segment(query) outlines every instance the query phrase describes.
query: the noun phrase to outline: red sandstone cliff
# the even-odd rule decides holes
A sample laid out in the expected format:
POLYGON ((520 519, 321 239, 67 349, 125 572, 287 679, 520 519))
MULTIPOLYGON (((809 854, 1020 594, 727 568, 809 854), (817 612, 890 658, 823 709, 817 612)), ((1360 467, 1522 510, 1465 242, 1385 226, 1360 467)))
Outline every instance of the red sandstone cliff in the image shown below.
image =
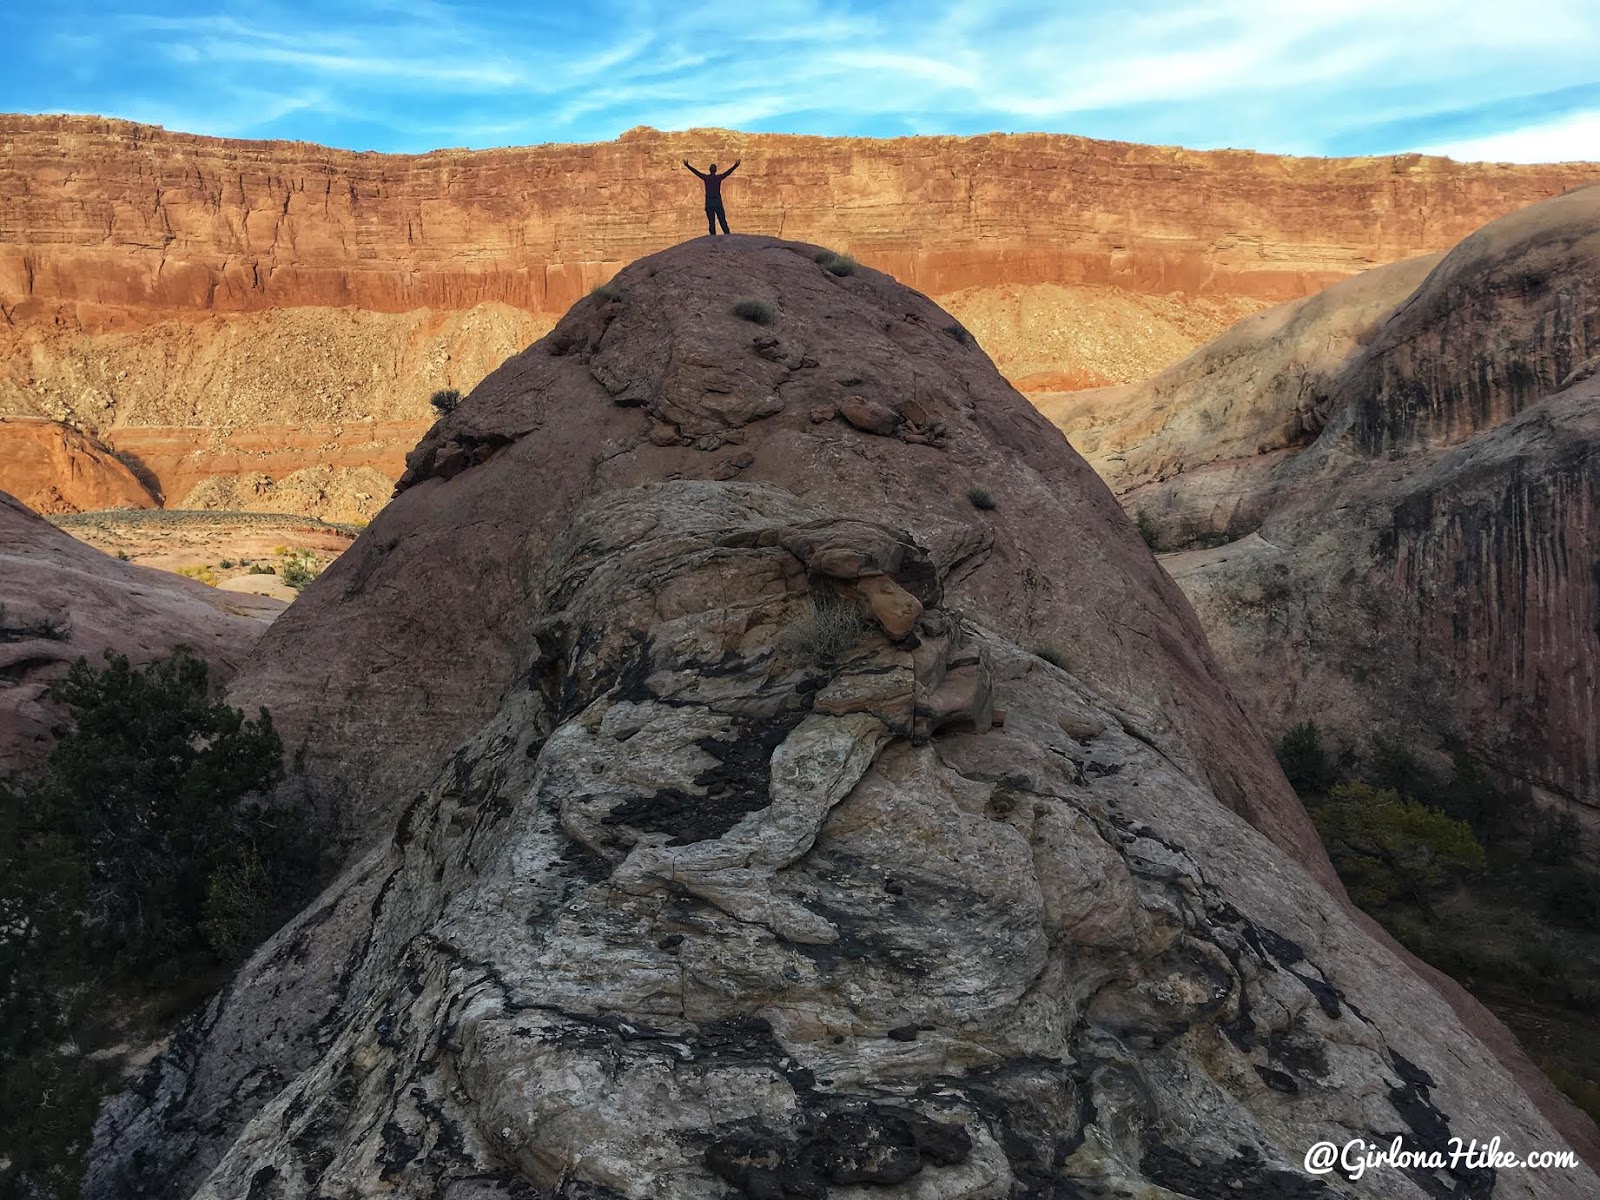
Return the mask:
POLYGON ((1143 380, 1262 304, 1299 297, 1370 266, 1447 247, 1494 216, 1600 176, 1593 165, 1494 166, 1415 156, 1330 160, 1139 146, 1052 135, 877 140, 636 130, 611 143, 401 156, 339 151, 302 143, 226 141, 100 118, 0 116, 0 413, 56 419, 96 433, 113 449, 142 462, 169 506, 183 504, 200 485, 252 475, 275 479, 316 462, 351 472, 397 461, 432 417, 426 397, 440 386, 469 390, 503 359, 537 338, 574 300, 629 261, 700 233, 697 186, 678 160, 744 159, 728 190, 734 227, 833 245, 933 296, 974 332, 1005 374, 1026 387, 1082 386, 1143 380), (274 455, 247 448, 286 423, 302 430, 274 455), (396 422, 393 442, 374 451, 370 423, 396 422))
POLYGON ((1498 166, 1420 157, 1301 159, 1239 151, 1201 152, 1039 134, 873 140, 638 129, 610 143, 403 155, 346 152, 300 143, 227 141, 98 118, 0 116, 0 297, 13 321, 69 304, 87 319, 112 319, 94 307, 198 311, 353 305, 383 311, 466 308, 489 300, 557 313, 624 263, 700 232, 694 183, 678 160, 741 157, 746 165, 728 188, 735 227, 842 245, 911 286, 935 294, 1000 283, 1113 284, 1135 290, 1294 298, 1369 266, 1449 246, 1495 215, 1600 176, 1592 165, 1498 166))

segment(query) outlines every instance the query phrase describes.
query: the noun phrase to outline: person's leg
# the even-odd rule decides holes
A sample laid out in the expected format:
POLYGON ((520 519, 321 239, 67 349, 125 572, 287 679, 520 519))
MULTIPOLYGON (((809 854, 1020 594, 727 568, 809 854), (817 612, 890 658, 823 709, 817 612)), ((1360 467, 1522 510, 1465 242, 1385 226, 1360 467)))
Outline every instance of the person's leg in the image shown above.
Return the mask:
POLYGON ((708 206, 706 210, 706 214, 708 222, 708 235, 712 236, 716 236, 716 224, 715 211, 712 207, 708 206))
POLYGON ((716 206, 715 213, 716 217, 720 224, 724 234, 730 233, 725 211, 722 204, 720 203, 716 206))

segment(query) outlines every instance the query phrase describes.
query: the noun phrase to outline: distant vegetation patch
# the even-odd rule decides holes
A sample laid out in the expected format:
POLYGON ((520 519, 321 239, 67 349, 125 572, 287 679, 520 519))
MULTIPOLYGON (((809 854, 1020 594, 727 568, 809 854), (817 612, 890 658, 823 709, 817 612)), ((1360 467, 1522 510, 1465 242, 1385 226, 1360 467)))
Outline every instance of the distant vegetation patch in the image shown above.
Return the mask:
POLYGON ((452 413, 459 406, 461 399, 461 394, 459 390, 454 388, 436 390, 430 398, 430 405, 442 416, 452 413))
POLYGON ((298 590, 306 586, 321 574, 324 566, 312 551, 305 549, 294 549, 284 546, 280 546, 275 549, 275 574, 287 585, 298 590))
POLYGON ((776 306, 764 299, 753 297, 741 297, 735 301, 732 307, 733 314, 745 320, 764 326, 771 324, 777 314, 776 306))
POLYGON ((1139 508, 1135 515, 1135 524, 1141 537, 1149 549, 1155 552, 1160 550, 1158 531, 1154 520, 1145 509, 1139 508))
POLYGON ((967 492, 967 497, 974 508, 984 511, 989 511, 996 508, 996 503, 988 488, 978 485, 972 485, 967 492))
POLYGON ((1035 647, 1034 654, 1045 661, 1063 670, 1071 670, 1071 653, 1061 643, 1051 642, 1035 647))
POLYGON ((253 720, 216 698, 204 662, 183 650, 142 669, 112 654, 99 670, 80 660, 51 691, 71 723, 39 776, 0 778, 0 1197, 77 1198, 94 1116, 103 1093, 116 1085, 116 1055, 96 1052, 162 1035, 173 1013, 191 1009, 304 897, 300 880, 314 873, 300 853, 307 844, 286 813, 266 808, 261 799, 283 776, 281 741, 264 710, 253 720))
POLYGON ((1413 953, 1463 984, 1510 1026, 1551 1080, 1591 1116, 1600 1119, 1600 1036, 1592 1017, 1600 1005, 1600 872, 1579 857, 1581 830, 1572 814, 1541 809, 1529 794, 1504 790, 1466 753, 1457 751, 1448 774, 1429 767, 1405 745, 1383 736, 1371 736, 1363 746, 1334 746, 1313 721, 1290 728, 1276 746, 1279 762, 1304 803, 1350 896, 1413 953))
POLYGON ((872 623, 853 606, 837 600, 815 601, 810 611, 797 619, 784 629, 780 640, 785 648, 812 662, 826 665, 834 662, 858 645, 873 628, 872 623))
POLYGON ((177 568, 175 573, 213 587, 219 586, 220 580, 215 568, 210 564, 185 566, 177 568))
POLYGON ((840 254, 828 249, 821 249, 814 256, 814 261, 836 276, 842 277, 852 275, 856 272, 858 265, 855 259, 847 255, 840 254))

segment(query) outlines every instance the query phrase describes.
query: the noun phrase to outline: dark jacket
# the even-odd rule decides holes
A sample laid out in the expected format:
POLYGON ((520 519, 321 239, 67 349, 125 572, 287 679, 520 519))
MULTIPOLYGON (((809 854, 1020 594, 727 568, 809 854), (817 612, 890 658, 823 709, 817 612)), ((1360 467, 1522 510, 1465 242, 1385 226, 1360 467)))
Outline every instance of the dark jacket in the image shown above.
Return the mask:
POLYGON ((737 170, 742 160, 737 160, 727 171, 706 173, 699 171, 684 160, 683 165, 703 181, 705 189, 705 203, 707 210, 721 205, 721 181, 737 170))

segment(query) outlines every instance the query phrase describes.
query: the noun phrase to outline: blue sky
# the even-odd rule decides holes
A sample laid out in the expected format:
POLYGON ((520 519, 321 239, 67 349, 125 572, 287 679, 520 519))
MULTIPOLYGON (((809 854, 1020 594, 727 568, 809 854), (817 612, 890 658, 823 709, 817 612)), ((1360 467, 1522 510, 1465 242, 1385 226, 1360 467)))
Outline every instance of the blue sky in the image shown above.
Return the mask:
POLYGON ((0 111, 100 113, 218 136, 303 139, 348 148, 392 151, 603 140, 636 125, 865 136, 1043 131, 1206 148, 1230 146, 1300 154, 1369 154, 1418 150, 1505 161, 1600 160, 1600 3, 1595 0, 902 0, 719 0, 699 5, 620 0, 586 4, 443 3, 436 0, 340 0, 334 3, 17 0, 0 10, 8 70, 0 78, 0 111))

